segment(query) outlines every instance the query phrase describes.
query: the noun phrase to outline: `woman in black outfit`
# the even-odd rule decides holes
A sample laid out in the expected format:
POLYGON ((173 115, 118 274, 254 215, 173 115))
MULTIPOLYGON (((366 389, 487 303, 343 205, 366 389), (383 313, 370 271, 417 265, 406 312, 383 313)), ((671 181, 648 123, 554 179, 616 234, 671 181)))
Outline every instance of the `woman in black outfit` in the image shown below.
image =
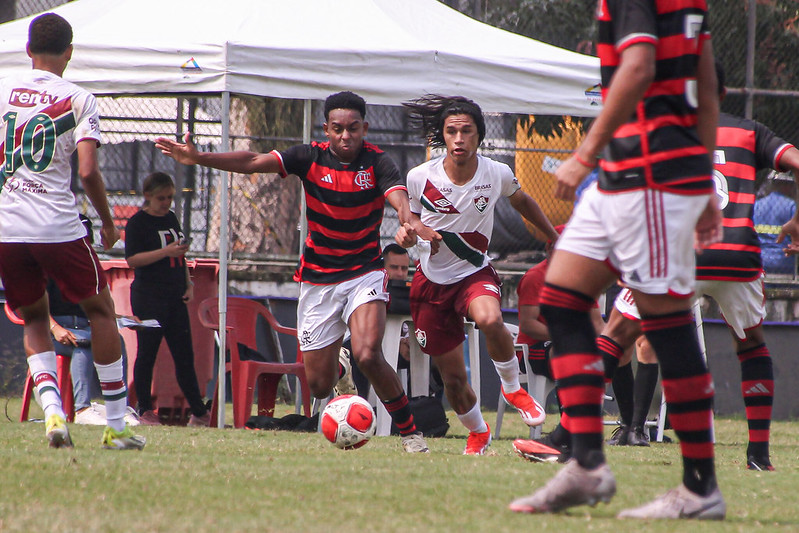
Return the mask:
POLYGON ((143 181, 144 207, 127 222, 125 237, 125 254, 129 266, 134 269, 134 280, 131 286, 131 304, 133 313, 140 319, 157 319, 161 328, 144 328, 137 330, 138 348, 134 369, 134 381, 142 424, 156 425, 160 423, 152 405, 151 390, 154 365, 161 341, 165 338, 173 359, 178 383, 190 406, 192 414, 188 426, 208 426, 210 415, 203 402, 194 366, 194 356, 187 303, 193 298, 193 285, 185 259, 189 244, 181 230, 177 217, 171 209, 175 188, 172 178, 165 173, 155 172, 143 181))

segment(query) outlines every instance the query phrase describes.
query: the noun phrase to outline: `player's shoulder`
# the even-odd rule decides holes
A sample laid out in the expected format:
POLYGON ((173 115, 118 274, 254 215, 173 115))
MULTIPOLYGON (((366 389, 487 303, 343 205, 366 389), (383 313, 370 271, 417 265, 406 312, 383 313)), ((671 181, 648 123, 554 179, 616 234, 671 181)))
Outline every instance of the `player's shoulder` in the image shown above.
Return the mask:
POLYGON ((724 128, 735 128, 749 130, 754 130, 758 124, 756 121, 739 116, 726 113, 720 113, 718 125, 724 128))

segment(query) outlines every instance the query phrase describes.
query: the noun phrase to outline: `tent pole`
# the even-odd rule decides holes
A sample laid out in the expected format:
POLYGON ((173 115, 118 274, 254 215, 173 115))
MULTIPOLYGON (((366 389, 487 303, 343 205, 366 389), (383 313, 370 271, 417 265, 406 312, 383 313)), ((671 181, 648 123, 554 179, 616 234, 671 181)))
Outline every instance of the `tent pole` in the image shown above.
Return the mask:
MULTIPOLYGON (((228 253, 229 212, 229 188, 231 176, 230 172, 221 172, 218 185, 220 206, 220 227, 218 299, 219 321, 219 358, 217 382, 218 409, 217 414, 217 428, 225 428, 225 423, 226 388, 225 383, 226 330, 228 253)), ((224 91, 222 95, 221 117, 222 127, 222 151, 230 151, 229 127, 230 117, 230 92, 224 91)))
MULTIPOLYGON (((310 144, 311 140, 312 126, 312 101, 308 99, 304 100, 303 113, 303 144, 310 144)), ((305 198, 303 192, 300 197, 301 201, 299 218, 300 224, 299 230, 300 234, 298 254, 301 256, 304 249, 304 242, 307 232, 307 220, 305 216, 305 198)))

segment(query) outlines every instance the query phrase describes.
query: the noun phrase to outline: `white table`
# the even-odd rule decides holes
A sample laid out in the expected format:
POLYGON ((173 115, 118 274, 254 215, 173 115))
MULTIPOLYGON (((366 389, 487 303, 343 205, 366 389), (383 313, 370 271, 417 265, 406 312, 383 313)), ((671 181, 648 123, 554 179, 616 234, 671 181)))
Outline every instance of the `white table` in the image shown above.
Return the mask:
MULTIPOLYGON (((409 344, 410 350, 410 364, 411 384, 409 397, 429 395, 429 356, 423 353, 416 339, 410 315, 387 314, 385 332, 382 344, 383 357, 396 370, 399 356, 399 345, 403 323, 410 322, 409 344)), ((469 346, 471 385, 477 396, 478 406, 480 403, 480 366, 479 333, 472 322, 465 322, 466 340, 469 346)), ((385 407, 375 394, 374 390, 370 385, 369 402, 377 407, 377 422, 376 435, 385 436, 390 435, 391 419, 385 407)))

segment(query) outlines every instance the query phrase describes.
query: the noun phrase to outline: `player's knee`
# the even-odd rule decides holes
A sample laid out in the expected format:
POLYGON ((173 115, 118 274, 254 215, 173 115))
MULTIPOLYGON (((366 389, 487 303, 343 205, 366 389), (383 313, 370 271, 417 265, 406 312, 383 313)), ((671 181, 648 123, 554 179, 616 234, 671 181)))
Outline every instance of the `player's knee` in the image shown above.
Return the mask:
POLYGON ((492 337, 498 337, 502 335, 509 335, 505 327, 503 319, 501 314, 490 313, 482 316, 476 319, 475 323, 480 331, 487 336, 492 337))

